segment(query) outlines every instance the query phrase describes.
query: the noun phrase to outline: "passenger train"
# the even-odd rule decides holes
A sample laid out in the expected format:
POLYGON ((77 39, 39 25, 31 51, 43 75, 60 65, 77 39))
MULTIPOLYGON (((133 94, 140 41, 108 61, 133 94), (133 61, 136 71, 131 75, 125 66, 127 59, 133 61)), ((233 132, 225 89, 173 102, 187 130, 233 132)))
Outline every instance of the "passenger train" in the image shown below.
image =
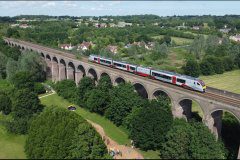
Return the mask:
POLYGON ((89 59, 89 61, 93 62, 107 66, 118 69, 133 73, 144 77, 148 77, 152 79, 160 80, 161 81, 166 82, 183 87, 189 89, 202 92, 205 92, 206 88, 206 87, 205 83, 201 80, 200 79, 189 76, 179 74, 172 72, 160 70, 157 70, 149 68, 131 64, 126 62, 122 62, 113 60, 109 58, 102 57, 98 55, 90 55, 88 59, 89 59))

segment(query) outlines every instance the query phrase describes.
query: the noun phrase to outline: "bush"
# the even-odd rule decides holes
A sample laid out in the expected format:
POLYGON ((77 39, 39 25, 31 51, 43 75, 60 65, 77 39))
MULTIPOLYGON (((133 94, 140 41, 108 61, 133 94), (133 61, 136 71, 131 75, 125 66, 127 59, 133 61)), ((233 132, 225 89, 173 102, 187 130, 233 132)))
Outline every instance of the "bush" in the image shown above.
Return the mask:
POLYGON ((210 75, 214 74, 214 70, 212 64, 209 62, 205 60, 203 60, 200 64, 201 73, 204 75, 210 75))
POLYGON ((47 92, 46 91, 44 87, 41 83, 35 83, 34 85, 34 89, 35 93, 39 94, 43 94, 47 92))
POLYGON ((187 62, 184 68, 184 70, 185 74, 193 77, 199 77, 200 73, 200 67, 197 61, 193 59, 189 59, 188 61, 187 59, 187 62))
POLYGON ((3 114, 7 115, 11 112, 12 104, 10 97, 5 93, 4 92, 0 92, 0 113, 2 110, 3 114))

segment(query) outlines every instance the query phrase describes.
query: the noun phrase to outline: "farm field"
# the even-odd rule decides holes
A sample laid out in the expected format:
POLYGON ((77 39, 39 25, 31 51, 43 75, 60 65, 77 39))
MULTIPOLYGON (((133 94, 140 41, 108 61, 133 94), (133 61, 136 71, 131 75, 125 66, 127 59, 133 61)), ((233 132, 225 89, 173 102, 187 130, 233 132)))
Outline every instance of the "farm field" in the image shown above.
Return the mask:
MULTIPOLYGON (((130 139, 128 139, 128 136, 124 129, 117 127, 110 121, 107 119, 95 113, 92 113, 80 107, 77 107, 77 109, 75 112, 80 115, 85 119, 87 119, 102 126, 106 134, 112 139, 118 143, 123 145, 126 144, 130 145, 130 139)), ((61 97, 56 94, 41 98, 41 103, 47 106, 57 106, 67 108, 67 106, 72 105, 72 104, 65 100, 61 97)), ((141 152, 144 157, 147 158, 159 158, 158 153, 153 151, 149 151, 147 152, 141 152)))
POLYGON ((25 159, 26 157, 25 153, 24 152, 24 148, 26 136, 20 135, 16 135, 8 133, 6 129, 1 123, 1 121, 3 121, 8 117, 6 116, 5 116, 0 113, 0 149, 0 158, 3 159, 25 159))
POLYGON ((205 82, 207 86, 209 86, 220 89, 236 93, 240 94, 240 70, 235 70, 233 71, 226 72, 223 74, 218 74, 210 76, 200 76, 200 80, 201 79, 205 82))
MULTIPOLYGON (((192 43, 193 39, 184 38, 178 37, 172 37, 171 35, 171 39, 177 44, 175 45, 187 45, 192 43)), ((159 39, 163 38, 165 36, 163 35, 160 35, 156 36, 152 37, 152 38, 159 39)))

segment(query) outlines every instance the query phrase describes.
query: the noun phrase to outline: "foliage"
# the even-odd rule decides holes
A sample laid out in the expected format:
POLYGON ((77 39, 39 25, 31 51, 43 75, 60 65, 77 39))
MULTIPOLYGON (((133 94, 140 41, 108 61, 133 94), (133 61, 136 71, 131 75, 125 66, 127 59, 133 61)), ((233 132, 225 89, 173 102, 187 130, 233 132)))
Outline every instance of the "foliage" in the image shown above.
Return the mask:
POLYGON ((88 98, 86 103, 87 105, 87 107, 90 111, 98 113, 102 115, 104 114, 106 109, 109 102, 110 94, 109 92, 112 88, 111 80, 109 76, 102 76, 99 81, 97 86, 96 89, 91 90, 88 98))
POLYGON ((84 77, 80 80, 79 85, 77 89, 77 104, 80 106, 84 107, 86 102, 85 100, 86 98, 85 99, 85 94, 87 93, 95 87, 94 82, 94 80, 89 77, 84 77))
POLYGON ((153 49, 151 54, 152 54, 151 56, 152 60, 163 59, 167 57, 168 52, 168 48, 166 44, 164 43, 160 45, 161 44, 156 43, 153 49))
POLYGON ((0 52, 0 79, 5 79, 6 77, 6 71, 7 59, 8 59, 5 55, 0 52))
POLYGON ((123 84, 124 83, 120 83, 119 85, 113 88, 110 92, 111 97, 110 98, 110 102, 107 107, 107 109, 105 113, 105 116, 118 126, 121 125, 124 119, 132 110, 132 108, 141 106, 142 104, 142 100, 134 90, 133 86, 131 84, 127 83, 123 84))
POLYGON ((203 51, 205 47, 205 41, 204 36, 198 36, 200 37, 196 37, 190 47, 190 53, 193 53, 197 59, 200 59, 202 56, 203 51))
POLYGON ((18 89, 27 88, 31 90, 34 90, 34 83, 32 78, 29 72, 28 72, 20 71, 22 72, 18 72, 14 75, 13 76, 11 80, 10 81, 14 86, 14 87, 18 89))
POLYGON ((171 127, 172 125, 173 118, 169 104, 169 101, 166 99, 161 99, 157 100, 153 100, 145 104, 147 106, 136 109, 132 113, 130 120, 129 130, 130 132, 130 136, 136 146, 144 150, 153 150, 160 149, 161 145, 163 142, 167 132, 171 127))
POLYGON ((214 70, 212 64, 209 62, 205 60, 204 60, 198 65, 200 65, 201 73, 204 75, 210 75, 214 74, 214 70))
POLYGON ((55 107, 49 107, 45 111, 32 121, 29 132, 29 135, 26 141, 25 150, 28 158, 35 159, 42 158, 46 159, 51 158, 62 159, 66 158, 75 159, 94 159, 105 158, 107 154, 107 150, 106 147, 98 134, 85 120, 75 113, 66 110, 66 109, 55 107))
POLYGON ((36 115, 40 112, 42 111, 43 107, 40 103, 40 102, 36 93, 33 92, 27 88, 23 88, 15 91, 12 100, 12 111, 13 121, 8 124, 8 127, 9 131, 16 133, 24 134, 27 133, 28 127, 29 127, 29 123, 32 117, 36 115))
POLYGON ((38 82, 44 81, 46 78, 46 64, 44 60, 37 54, 32 52, 26 52, 20 56, 20 58, 18 62, 19 70, 22 71, 26 71, 30 72, 31 76, 33 80, 33 81, 38 82), (31 68, 31 70, 28 69, 31 68))
POLYGON ((67 79, 66 80, 58 81, 54 86, 55 89, 59 95, 68 100, 71 102, 76 102, 76 85, 74 81, 75 80, 71 80, 67 79))
POLYGON ((6 68, 7 79, 10 81, 15 80, 13 78, 14 76, 17 72, 19 68, 18 69, 18 65, 17 61, 15 61, 11 59, 10 59, 7 61, 6 68))
POLYGON ((37 82, 38 83, 34 83, 34 92, 38 94, 42 94, 47 92, 46 91, 43 85, 42 84, 37 82))
POLYGON ((200 72, 200 67, 197 61, 193 59, 188 59, 185 68, 184 66, 184 70, 185 74, 193 77, 198 77, 200 75, 201 71, 200 72))
POLYGON ((3 114, 7 115, 11 112, 12 104, 10 97, 4 92, 0 92, 0 112, 2 111, 3 114))
POLYGON ((216 140, 214 136, 205 125, 200 122, 192 122, 188 123, 183 120, 176 119, 174 123, 174 126, 168 132, 166 136, 165 141, 162 145, 161 154, 161 158, 168 159, 221 159, 226 158, 225 151, 222 142, 216 140))
POLYGON ((17 29, 12 28, 8 28, 7 33, 7 35, 5 36, 10 37, 19 38, 20 36, 20 35, 17 29))

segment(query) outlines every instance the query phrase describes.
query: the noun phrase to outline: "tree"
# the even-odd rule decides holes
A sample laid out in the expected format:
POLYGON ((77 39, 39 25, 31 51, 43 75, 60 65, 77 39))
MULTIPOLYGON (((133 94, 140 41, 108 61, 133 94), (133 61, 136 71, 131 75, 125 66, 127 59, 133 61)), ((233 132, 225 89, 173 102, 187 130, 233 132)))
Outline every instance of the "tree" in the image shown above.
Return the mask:
POLYGON ((7 37, 11 37, 18 38, 20 37, 20 35, 17 29, 13 28, 8 28, 7 31, 7 37))
POLYGON ((6 66, 6 70, 7 78, 10 82, 11 81, 13 80, 13 77, 17 72, 19 68, 18 69, 18 65, 17 61, 15 61, 11 59, 10 58, 7 62, 6 66))
POLYGON ((30 73, 28 72, 20 71, 22 72, 18 72, 14 75, 13 76, 10 81, 14 86, 14 87, 18 89, 27 88, 31 90, 34 90, 34 83, 30 73))
POLYGON ((23 134, 27 133, 29 125, 29 123, 32 117, 38 114, 43 110, 43 106, 40 104, 40 100, 38 98, 37 94, 33 92, 29 89, 28 88, 25 88, 21 89, 15 90, 13 97, 12 104, 12 111, 13 121, 9 123, 8 128, 10 132, 19 133, 19 134, 23 134))
POLYGON ((226 56, 222 58, 222 60, 224 67, 225 71, 230 71, 234 69, 234 62, 233 58, 229 57, 230 56, 226 56))
POLYGON ((224 67, 222 59, 218 57, 212 56, 208 56, 203 60, 205 60, 212 64, 214 72, 218 74, 222 74, 224 71, 224 67))
POLYGON ((102 76, 99 81, 97 86, 96 89, 91 90, 87 99, 87 103, 86 101, 87 107, 90 111, 98 113, 102 115, 104 114, 110 100, 110 95, 109 91, 112 89, 112 85, 111 80, 109 76, 102 76))
POLYGON ((163 38, 164 42, 168 45, 172 44, 171 43, 171 37, 167 35, 166 34, 163 38))
POLYGON ((185 74, 190 76, 197 77, 199 76, 201 71, 200 72, 200 67, 197 61, 193 59, 188 59, 186 64, 184 68, 184 70, 185 74))
POLYGON ((5 55, 0 52, 0 79, 5 79, 6 77, 6 67, 8 59, 5 55))
POLYGON ((2 111, 3 114, 7 115, 11 112, 12 104, 11 100, 7 94, 3 92, 0 92, 0 113, 2 111))
POLYGON ((152 52, 151 56, 152 60, 162 59, 167 57, 168 52, 168 48, 166 44, 165 43, 161 44, 156 43, 152 51, 152 52))
POLYGON ((213 67, 211 63, 205 60, 203 60, 200 64, 201 73, 204 75, 210 75, 214 74, 214 72, 213 67))
POLYGON ((64 98, 70 101, 71 102, 76 102, 77 100, 76 101, 77 97, 76 92, 77 90, 76 85, 74 81, 75 80, 65 79, 67 80, 58 81, 55 85, 54 87, 58 94, 64 98))
POLYGON ((87 92, 93 89, 94 89, 95 85, 94 84, 94 80, 89 77, 84 77, 80 80, 79 85, 77 89, 77 104, 80 106, 85 107, 85 105, 86 101, 84 101, 85 95, 87 92))
POLYGON ((28 158, 33 159, 38 159, 40 158, 49 159, 53 158, 58 159, 92 159, 107 158, 107 149, 98 133, 93 129, 91 125, 87 123, 84 119, 75 113, 68 111, 65 109, 57 107, 49 107, 41 114, 33 120, 30 127, 28 136, 26 141, 25 150, 28 158))
POLYGON ((141 107, 141 109, 137 109, 133 112, 132 113, 134 114, 130 120, 130 128, 129 126, 130 135, 131 139, 133 139, 135 145, 140 148, 144 150, 153 150, 160 149, 161 145, 164 141, 164 138, 168 130, 171 128, 172 124, 173 118, 169 104, 168 100, 164 99, 160 99, 162 100, 153 100, 145 104, 146 105, 145 107, 141 107))
POLYGON ((19 70, 22 71, 26 71, 30 72, 31 75, 33 80, 36 82, 40 82, 45 80, 46 78, 46 62, 37 54, 32 52, 28 52, 26 53, 21 55, 21 57, 19 59, 19 70), (31 68, 31 70, 28 69, 31 68))
POLYGON ((118 126, 121 125, 124 119, 127 115, 131 113, 133 107, 140 107, 142 104, 142 100, 136 92, 134 92, 134 89, 132 85, 128 83, 120 83, 119 85, 113 88, 110 92, 110 101, 107 107, 105 114, 105 116, 118 126))
POLYGON ((193 52, 196 58, 199 59, 201 58, 203 49, 205 48, 205 41, 204 36, 198 36, 200 37, 196 37, 190 46, 190 53, 191 53, 193 52))
POLYGON ((161 158, 166 159, 222 159, 226 158, 224 147, 222 142, 216 140, 215 136, 211 133, 207 127, 203 124, 199 122, 193 122, 195 121, 188 123, 186 122, 182 119, 176 119, 172 128, 168 132, 165 138, 165 141, 162 145, 161 150, 161 158))

